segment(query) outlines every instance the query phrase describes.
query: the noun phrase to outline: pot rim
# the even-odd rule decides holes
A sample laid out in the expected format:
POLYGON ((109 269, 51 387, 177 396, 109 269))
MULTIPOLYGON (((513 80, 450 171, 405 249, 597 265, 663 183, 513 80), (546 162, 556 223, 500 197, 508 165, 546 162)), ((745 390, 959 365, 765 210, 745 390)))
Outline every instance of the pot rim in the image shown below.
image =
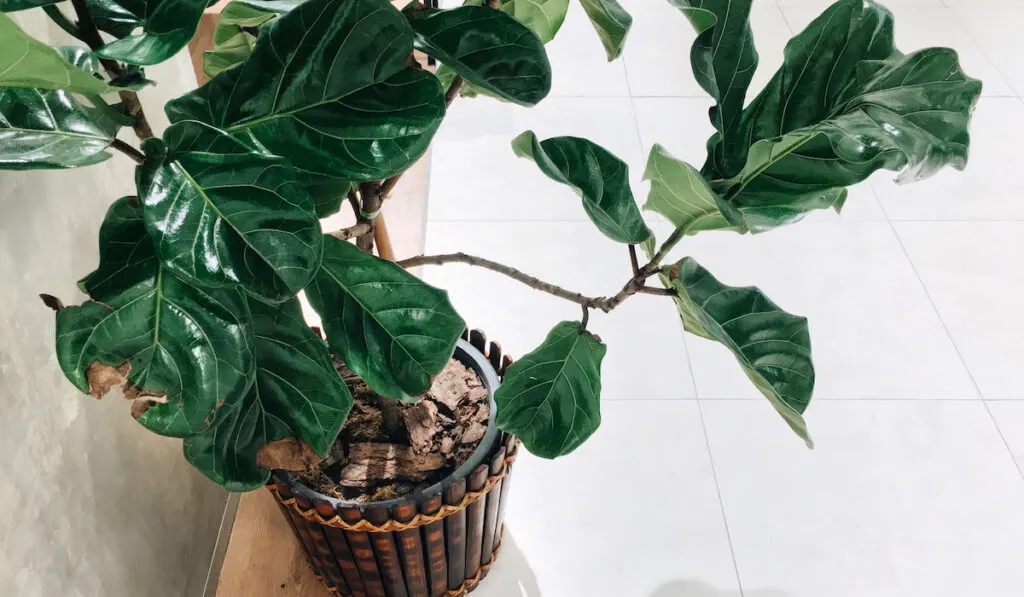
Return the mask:
POLYGON ((491 452, 500 433, 495 424, 496 406, 494 399, 495 392, 500 383, 499 375, 484 354, 465 339, 460 337, 457 342, 453 356, 457 360, 477 373, 488 393, 489 413, 488 424, 485 434, 469 458, 451 474, 431 486, 404 496, 383 501, 365 502, 341 499, 318 492, 301 482, 288 471, 279 469, 272 472, 292 493, 311 501, 326 502, 337 508, 357 508, 361 510, 372 507, 388 507, 411 502, 419 503, 440 494, 457 480, 468 477, 473 470, 480 466, 491 452))

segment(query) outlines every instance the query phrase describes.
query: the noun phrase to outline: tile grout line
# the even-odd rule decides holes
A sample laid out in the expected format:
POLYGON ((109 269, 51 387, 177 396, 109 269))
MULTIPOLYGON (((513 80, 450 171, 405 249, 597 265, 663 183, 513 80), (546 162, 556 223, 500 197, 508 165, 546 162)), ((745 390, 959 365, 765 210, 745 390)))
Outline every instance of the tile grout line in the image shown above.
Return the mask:
MULTIPOLYGON (((953 6, 948 4, 947 0, 943 0, 945 10, 949 12, 956 25, 978 49, 980 53, 1007 85, 1019 100, 1022 97, 1024 90, 1018 90, 1011 81, 990 57, 975 37, 959 18, 953 6)), ((985 97, 1008 97, 1006 96, 986 96, 982 95, 979 99, 979 101, 985 97)))
MULTIPOLYGON (((724 527, 726 532, 727 540, 734 567, 735 574, 740 597, 744 597, 745 594, 739 569, 732 537, 724 505, 724 501, 715 465, 710 439, 701 404, 701 400, 697 398, 696 403, 701 424, 705 439, 705 443, 715 485, 724 527)), ((690 367, 691 371, 692 377, 692 367, 690 367)))
POLYGON ((914 274, 917 278, 920 286, 944 330, 969 378, 996 431, 1003 443, 1009 457, 1018 471, 1019 476, 1024 480, 1024 469, 1018 461, 1005 436, 994 416, 977 382, 952 334, 913 261, 891 219, 889 225, 914 274))

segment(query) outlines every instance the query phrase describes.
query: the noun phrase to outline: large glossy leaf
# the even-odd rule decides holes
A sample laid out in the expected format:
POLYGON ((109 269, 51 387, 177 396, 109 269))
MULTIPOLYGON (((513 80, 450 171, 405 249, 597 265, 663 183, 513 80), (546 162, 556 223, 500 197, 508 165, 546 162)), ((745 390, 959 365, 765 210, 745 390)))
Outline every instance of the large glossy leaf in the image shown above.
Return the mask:
POLYGON ((269 471, 258 466, 258 452, 265 444, 291 437, 299 438, 321 456, 326 456, 352 405, 352 397, 334 367, 325 345, 303 320, 298 299, 291 299, 278 306, 269 306, 254 300, 249 300, 254 336, 256 375, 255 382, 247 393, 228 401, 217 410, 211 426, 203 432, 184 439, 184 452, 188 461, 214 481, 231 491, 247 491, 259 488, 269 479, 269 471))
POLYGON ((644 208, 661 214, 677 228, 683 228, 688 236, 701 231, 727 229, 743 233, 745 229, 741 222, 742 216, 713 190, 700 172, 690 165, 673 157, 661 145, 657 144, 652 147, 643 179, 651 181, 651 189, 644 208))
POLYGON ((814 385, 814 370, 811 358, 810 338, 806 318, 792 315, 782 310, 755 287, 733 287, 723 284, 691 258, 687 257, 674 265, 664 268, 663 277, 678 294, 676 301, 685 330, 723 344, 733 353, 748 377, 789 425, 808 445, 812 445, 802 414, 809 405, 814 385))
POLYGON ((122 198, 111 207, 100 231, 100 267, 81 281, 80 286, 95 300, 57 312, 57 357, 63 372, 80 390, 99 397, 126 378, 126 394, 140 400, 132 412, 143 425, 159 434, 180 437, 204 430, 217 404, 245 393, 249 385, 253 368, 251 339, 246 328, 247 308, 243 295, 238 290, 210 291, 185 282, 161 266, 133 198, 122 198))
POLYGON ((72 168, 97 163, 111 156, 104 150, 113 142, 118 125, 104 116, 99 110, 82 105, 66 91, 0 87, 0 169, 72 168))
POLYGON ((315 176, 307 176, 303 181, 305 188, 314 201, 317 218, 323 219, 338 212, 352 187, 352 183, 345 180, 327 177, 315 176))
POLYGON ((110 34, 118 38, 123 38, 131 35, 136 28, 141 27, 146 17, 147 0, 85 0, 87 8, 94 22, 99 30, 110 34))
POLYGON ((213 77, 223 71, 244 61, 250 54, 256 42, 256 37, 242 29, 258 27, 276 16, 275 12, 255 7, 238 1, 234 1, 225 6, 221 12, 219 22, 213 33, 213 49, 203 51, 203 70, 206 75, 213 77))
POLYGON ((968 123, 982 85, 962 72, 955 51, 936 47, 904 55, 894 48, 892 15, 876 3, 859 0, 840 0, 788 43, 783 65, 764 90, 744 111, 736 134, 743 144, 754 143, 738 171, 728 173, 732 178, 718 187, 728 201, 745 213, 753 209, 760 221, 750 229, 757 231, 795 220, 808 209, 841 205, 844 187, 860 182, 879 169, 902 170, 899 181, 917 180, 931 175, 948 164, 962 170, 968 157, 968 123))
POLYGON ((101 80, 71 64, 52 48, 28 35, 7 15, 0 12, 0 87, 11 87, 49 89, 60 89, 75 93, 90 94, 99 94, 112 90, 109 86, 101 80))
POLYGON ((287 158, 296 166, 317 174, 355 180, 377 180, 406 169, 425 151, 444 114, 444 96, 438 80, 427 72, 407 69, 405 65, 412 48, 412 32, 405 17, 385 0, 310 0, 264 26, 250 57, 241 66, 222 72, 204 86, 167 104, 167 111, 172 121, 191 119, 207 122, 238 136, 249 137, 273 153, 287 158))
POLYGON ((146 10, 141 33, 125 37, 107 44, 97 51, 101 57, 137 65, 150 65, 162 62, 170 58, 189 43, 195 32, 207 4, 206 0, 145 0, 146 10))
POLYGON ((628 166, 621 160, 600 146, 585 139, 573 137, 557 137, 540 141, 532 131, 526 131, 511 142, 513 149, 518 156, 533 160, 544 174, 556 181, 569 186, 582 198, 585 211, 601 232, 613 240, 624 243, 640 243, 651 236, 651 232, 644 222, 631 191, 628 178, 628 166))
POLYGON ((714 174, 731 170, 729 165, 737 159, 741 160, 746 146, 732 149, 731 144, 738 142, 735 133, 744 104, 746 93, 758 65, 758 56, 749 22, 752 0, 670 0, 671 4, 682 10, 699 34, 691 49, 691 64, 696 80, 716 101, 709 114, 718 133, 709 140, 709 166, 714 174), (729 139, 730 145, 726 146, 721 139, 729 139))
POLYGON ((534 105, 547 95, 551 87, 551 68, 542 42, 530 29, 502 11, 485 7, 465 6, 449 10, 427 9, 413 5, 404 11, 414 32, 415 47, 443 63, 470 82, 501 98, 523 105, 534 105))
POLYGON ((615 0, 579 0, 599 37, 605 49, 609 61, 613 60, 621 54, 626 38, 632 25, 632 16, 615 0))
POLYGON ((161 258, 167 268, 204 286, 242 285, 246 290, 272 301, 282 300, 303 289, 313 276, 320 262, 322 238, 312 199, 299 183, 296 170, 282 159, 255 151, 221 131, 192 120, 171 125, 162 139, 147 139, 142 145, 148 159, 137 171, 137 183, 148 230, 155 240, 161 258))
POLYGON ((600 367, 607 348, 598 338, 583 328, 579 322, 563 321, 554 327, 539 347, 508 366, 504 379, 495 394, 497 410, 496 423, 498 427, 519 437, 532 454, 550 459, 570 453, 595 432, 600 424, 600 367))
MULTIPOLYGON (((500 0, 497 6, 500 10, 511 16, 534 32, 544 44, 552 41, 564 22, 569 7, 569 0, 500 0)), ((485 6, 484 0, 466 0, 463 6, 485 6)))
POLYGON ((552 41, 563 23, 568 10, 569 0, 502 0, 499 4, 500 9, 531 29, 544 44, 552 41))
POLYGON ((448 362, 465 324, 452 307, 446 292, 429 286, 396 264, 365 253, 349 243, 327 236, 324 241, 324 258, 319 273, 306 291, 309 301, 321 316, 331 350, 378 393, 392 399, 414 400, 430 387, 431 377, 441 371, 448 362))
POLYGON ((54 4, 64 0, 0 0, 0 12, 12 12, 54 4))

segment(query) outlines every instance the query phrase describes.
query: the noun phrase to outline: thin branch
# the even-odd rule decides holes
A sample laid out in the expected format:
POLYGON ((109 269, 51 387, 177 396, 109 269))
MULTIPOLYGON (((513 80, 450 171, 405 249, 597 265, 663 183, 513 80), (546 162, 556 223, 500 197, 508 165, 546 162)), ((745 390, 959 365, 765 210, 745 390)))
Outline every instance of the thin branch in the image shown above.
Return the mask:
POLYGON ((601 298, 588 297, 583 295, 543 281, 511 267, 493 261, 459 252, 460 253, 413 257, 396 263, 406 269, 422 265, 443 265, 447 263, 462 263, 495 271, 531 287, 586 307, 600 308, 601 298))
MULTIPOLYGON (((86 0, 71 0, 78 20, 75 36, 88 45, 91 50, 96 51, 103 47, 104 42, 86 6, 86 0)), ((135 92, 124 90, 118 92, 125 112, 134 119, 134 131, 140 140, 155 136, 154 135, 135 92)), ((116 61, 107 59, 100 59, 100 63, 108 73, 113 80, 125 73, 125 69, 116 61)))
POLYGON ((636 248, 634 244, 629 244, 628 248, 630 260, 631 265, 634 275, 639 274, 640 268, 637 257, 636 248))
POLYGON ((516 280, 530 287, 567 300, 588 309, 598 309, 607 313, 615 308, 631 295, 638 293, 646 293, 644 283, 647 276, 634 276, 625 284, 620 292, 611 298, 586 296, 543 281, 511 267, 483 258, 466 254, 458 253, 415 257, 397 262, 401 267, 408 268, 424 265, 443 265, 447 263, 462 263, 494 271, 516 280))
POLYGON ((449 107, 458 95, 461 90, 464 81, 461 76, 456 75, 452 81, 445 95, 445 99, 446 107, 449 107))
POLYGON ((145 159, 145 154, 129 144, 118 139, 114 139, 110 147, 118 150, 130 157, 137 163, 140 164, 144 163, 145 159))
POLYGON ((589 321, 589 311, 588 307, 584 305, 582 308, 582 313, 583 313, 581 321, 581 327, 585 330, 589 321))
POLYGON ((58 5, 52 4, 43 7, 45 14, 50 17, 51 20, 66 32, 73 36, 77 36, 77 28, 67 17, 61 10, 58 5))
POLYGON ((683 226, 675 229, 667 240, 663 244, 657 252, 652 258, 648 264, 641 268, 641 273, 648 277, 656 273, 657 269, 660 264, 671 250, 683 237, 686 229, 683 226))
POLYGON ((361 236, 361 235, 373 232, 373 227, 371 223, 363 221, 352 226, 329 233, 329 235, 342 240, 347 240, 361 236))
POLYGON ((640 293, 659 296, 677 296, 676 292, 672 289, 652 287, 646 287, 646 286, 639 289, 638 292, 640 293))

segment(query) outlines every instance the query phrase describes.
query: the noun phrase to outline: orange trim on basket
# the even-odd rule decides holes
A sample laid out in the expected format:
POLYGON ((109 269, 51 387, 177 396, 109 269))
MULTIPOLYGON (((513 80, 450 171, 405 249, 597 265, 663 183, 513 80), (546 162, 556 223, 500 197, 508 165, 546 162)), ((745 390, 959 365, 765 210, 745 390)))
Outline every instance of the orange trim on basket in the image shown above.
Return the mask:
MULTIPOLYGON (((314 509, 304 510, 298 505, 295 497, 283 499, 275 484, 269 484, 268 488, 279 503, 289 507, 295 512, 310 522, 351 531, 368 532, 388 532, 401 531, 419 527, 445 518, 467 507, 489 493, 494 486, 506 476, 519 451, 519 440, 515 439, 516 447, 512 454, 505 457, 498 473, 489 477, 481 491, 468 491, 458 505, 442 505, 438 512, 430 515, 418 513, 406 523, 390 519, 385 524, 378 525, 362 519, 355 523, 345 521, 337 514, 327 519, 314 509)), ((450 595, 462 594, 449 592, 450 595)))

